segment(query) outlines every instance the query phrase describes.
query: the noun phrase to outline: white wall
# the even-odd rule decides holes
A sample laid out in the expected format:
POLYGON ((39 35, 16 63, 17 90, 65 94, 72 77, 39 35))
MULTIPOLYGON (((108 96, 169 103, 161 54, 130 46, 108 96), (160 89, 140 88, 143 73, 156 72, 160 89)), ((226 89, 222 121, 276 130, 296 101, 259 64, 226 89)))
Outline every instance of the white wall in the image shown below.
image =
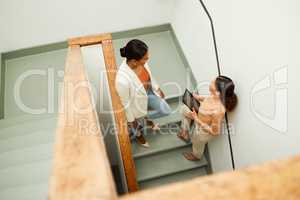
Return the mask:
MULTIPOLYGON (((292 33, 299 32, 299 15, 296 11, 300 6, 298 1, 260 0, 245 1, 237 0, 221 1, 211 0, 205 2, 212 15, 215 25, 223 74, 230 76, 236 82, 236 89, 239 99, 239 104, 234 113, 230 114, 230 121, 234 126, 233 146, 235 160, 237 167, 242 167, 272 159, 277 159, 300 153, 300 137, 298 129, 299 119, 297 112, 300 105, 298 92, 300 87, 296 80, 300 71, 297 67, 298 61, 294 64, 291 56, 297 52, 299 41, 292 40, 292 33), (287 66, 288 84, 274 85, 273 74, 280 68, 287 66), (252 95, 252 91, 259 82, 268 75, 272 75, 269 82, 272 86, 252 95), (281 92, 282 98, 274 99, 277 91, 281 92), (284 100, 287 99, 288 108, 286 114, 284 100), (284 130, 285 120, 287 121, 287 131, 284 130), (251 106, 251 97, 253 97, 254 107, 251 106), (288 97, 283 95, 288 88, 288 97), (271 120, 277 115, 277 120, 271 120), (277 102, 279 106, 275 109, 277 102)), ((211 37, 207 35, 207 24, 203 27, 204 16, 198 0, 183 1, 177 0, 175 5, 174 16, 172 24, 196 76, 197 82, 212 78, 212 74, 217 75, 216 71, 209 69, 215 66, 212 60, 212 50, 211 37)), ((218 145, 226 145, 227 140, 220 140, 218 145)), ((223 151, 229 151, 225 147, 223 151)))
POLYGON ((49 1, 31 0, 22 1, 16 0, 0 0, 0 52, 5 52, 22 48, 63 41, 70 37, 107 32, 111 32, 166 23, 170 21, 172 0, 149 0, 145 1, 135 0, 126 1, 122 0, 80 0, 76 1, 68 0, 53 0, 49 1))
MULTIPOLYGON (((218 70, 217 72, 216 62, 213 45, 213 39, 212 39, 210 23, 205 13, 200 4, 197 0, 183 1, 177 0, 174 9, 172 25, 179 42, 183 49, 191 67, 198 84, 198 89, 201 94, 208 94, 208 85, 211 80, 217 76, 218 70)), ((211 161, 213 172, 228 170, 232 169, 229 145, 227 135, 224 134, 209 143, 209 150, 211 161)))

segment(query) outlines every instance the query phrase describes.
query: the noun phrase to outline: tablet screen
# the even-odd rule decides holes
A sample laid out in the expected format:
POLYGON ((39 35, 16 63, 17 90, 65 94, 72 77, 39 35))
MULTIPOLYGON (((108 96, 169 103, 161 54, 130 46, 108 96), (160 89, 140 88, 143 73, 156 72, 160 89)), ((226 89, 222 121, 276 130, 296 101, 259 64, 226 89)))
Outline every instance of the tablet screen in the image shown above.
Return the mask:
POLYGON ((192 93, 187 89, 186 89, 184 94, 183 97, 183 102, 192 112, 193 108, 198 114, 198 112, 200 106, 200 102, 194 98, 192 93))

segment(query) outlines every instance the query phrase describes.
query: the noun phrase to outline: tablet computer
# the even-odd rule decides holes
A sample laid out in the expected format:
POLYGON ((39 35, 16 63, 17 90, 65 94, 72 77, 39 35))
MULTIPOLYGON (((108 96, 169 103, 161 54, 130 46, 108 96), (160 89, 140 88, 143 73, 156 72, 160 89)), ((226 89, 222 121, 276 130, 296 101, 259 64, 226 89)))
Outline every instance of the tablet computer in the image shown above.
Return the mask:
POLYGON ((187 89, 186 89, 184 93, 183 98, 182 100, 185 105, 192 111, 194 108, 195 112, 197 112, 198 113, 200 105, 200 102, 196 99, 194 97, 192 93, 187 89))

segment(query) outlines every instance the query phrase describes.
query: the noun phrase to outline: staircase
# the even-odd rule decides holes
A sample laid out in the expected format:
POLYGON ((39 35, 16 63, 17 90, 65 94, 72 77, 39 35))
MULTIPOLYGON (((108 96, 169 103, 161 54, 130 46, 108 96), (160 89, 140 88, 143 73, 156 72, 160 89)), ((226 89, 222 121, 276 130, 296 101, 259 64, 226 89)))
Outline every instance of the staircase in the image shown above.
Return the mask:
POLYGON ((0 191, 0 199, 19 200, 46 199, 48 191, 48 183, 52 165, 52 152, 55 135, 57 116, 46 114, 48 115, 28 116, 24 116, 15 118, 0 120, 0 191))
POLYGON ((168 102, 173 111, 171 115, 153 120, 161 125, 161 130, 155 132, 151 130, 145 131, 145 139, 150 143, 150 148, 145 148, 139 145, 133 140, 132 146, 133 156, 135 161, 137 173, 137 178, 140 188, 143 189, 162 185, 179 181, 182 181, 209 174, 210 170, 209 157, 206 152, 200 161, 187 161, 181 153, 191 151, 191 143, 186 143, 178 138, 177 134, 180 130, 180 121, 182 117, 179 112, 180 104, 178 98, 169 101, 168 102))

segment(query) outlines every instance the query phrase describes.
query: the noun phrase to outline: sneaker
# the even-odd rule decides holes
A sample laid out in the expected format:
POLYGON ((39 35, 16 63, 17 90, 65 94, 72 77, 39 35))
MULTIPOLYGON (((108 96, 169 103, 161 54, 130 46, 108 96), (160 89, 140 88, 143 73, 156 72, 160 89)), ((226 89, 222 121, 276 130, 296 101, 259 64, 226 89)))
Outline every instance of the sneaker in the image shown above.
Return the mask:
POLYGON ((149 148, 150 146, 146 140, 145 139, 143 135, 142 134, 138 136, 136 136, 137 143, 144 147, 149 148))

